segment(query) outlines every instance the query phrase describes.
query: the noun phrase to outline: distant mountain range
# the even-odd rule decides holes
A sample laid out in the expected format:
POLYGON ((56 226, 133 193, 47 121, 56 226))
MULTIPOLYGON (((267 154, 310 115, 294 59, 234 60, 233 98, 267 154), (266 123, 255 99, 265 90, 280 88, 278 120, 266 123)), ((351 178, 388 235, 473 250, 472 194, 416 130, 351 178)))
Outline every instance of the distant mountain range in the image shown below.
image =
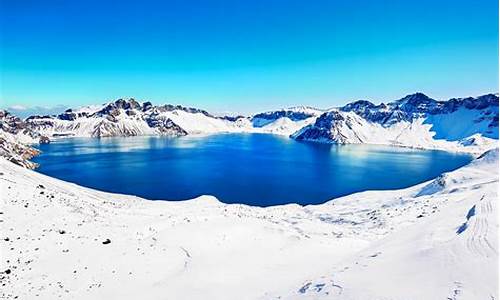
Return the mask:
POLYGON ((324 110, 308 107, 296 107, 261 113, 250 116, 215 116, 204 110, 176 105, 154 105, 150 102, 140 103, 133 99, 120 99, 106 104, 67 110, 59 115, 30 116, 23 120, 4 111, 0 111, 0 145, 2 149, 0 155, 7 156, 7 140, 23 143, 30 142, 47 142, 51 139, 65 137, 100 137, 148 135, 181 136, 192 134, 221 133, 267 133, 285 135, 300 141, 346 144, 359 143, 394 145, 400 146, 477 152, 495 146, 498 139, 499 101, 498 94, 489 94, 478 97, 459 98, 446 101, 437 101, 421 93, 415 93, 398 100, 377 105, 367 100, 359 100, 340 107, 324 110))
POLYGON ((262 132, 288 135, 308 124, 321 114, 321 110, 298 108, 293 108, 266 113, 258 114, 252 117, 237 116, 233 117, 227 116, 219 117, 200 109, 167 104, 156 106, 149 102, 140 103, 133 99, 124 100, 120 99, 101 106, 86 107, 75 110, 69 109, 59 115, 51 116, 31 116, 26 119, 26 123, 29 128, 49 137, 73 136, 96 137, 150 135, 159 135, 180 136, 189 134, 225 132, 262 132))

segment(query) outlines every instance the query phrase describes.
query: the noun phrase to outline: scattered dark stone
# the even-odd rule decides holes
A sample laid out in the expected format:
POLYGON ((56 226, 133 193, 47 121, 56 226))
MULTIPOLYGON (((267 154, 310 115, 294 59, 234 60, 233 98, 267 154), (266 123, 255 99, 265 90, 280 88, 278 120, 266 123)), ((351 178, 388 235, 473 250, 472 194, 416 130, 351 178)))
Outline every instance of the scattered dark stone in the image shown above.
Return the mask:
POLYGON ((3 239, 5 240, 3 241, 7 241, 11 240, 7 237, 3 239))
POLYGON ((42 195, 45 193, 42 191, 39 193, 42 195))
POLYGON ((103 244, 107 244, 111 243, 110 239, 106 239, 106 240, 101 243, 103 244))
POLYGON ((4 271, 4 273, 9 274, 12 272, 10 271, 12 270, 8 269, 4 271))
POLYGON ((67 232, 64 230, 59 230, 58 232, 61 234, 65 234, 67 232))
POLYGON ((40 136, 39 141, 40 144, 48 144, 50 143, 50 139, 48 137, 44 136, 40 136))
POLYGON ((421 214, 416 217, 419 218, 425 217, 421 214))
POLYGON ((46 188, 41 184, 40 183, 37 187, 37 188, 44 189, 46 188))

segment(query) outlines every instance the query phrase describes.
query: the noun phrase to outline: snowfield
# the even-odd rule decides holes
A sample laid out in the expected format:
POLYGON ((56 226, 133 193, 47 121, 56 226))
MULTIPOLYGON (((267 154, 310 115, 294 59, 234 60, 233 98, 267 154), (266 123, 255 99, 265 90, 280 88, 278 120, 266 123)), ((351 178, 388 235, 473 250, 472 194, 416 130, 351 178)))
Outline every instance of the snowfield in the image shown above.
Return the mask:
POLYGON ((468 165, 430 181, 403 190, 362 192, 315 206, 288 205, 264 208, 224 204, 209 195, 182 202, 150 201, 131 196, 101 192, 58 180, 21 167, 0 157, 1 207, 1 296, 7 299, 404 299, 498 299, 498 148, 488 152, 468 165))

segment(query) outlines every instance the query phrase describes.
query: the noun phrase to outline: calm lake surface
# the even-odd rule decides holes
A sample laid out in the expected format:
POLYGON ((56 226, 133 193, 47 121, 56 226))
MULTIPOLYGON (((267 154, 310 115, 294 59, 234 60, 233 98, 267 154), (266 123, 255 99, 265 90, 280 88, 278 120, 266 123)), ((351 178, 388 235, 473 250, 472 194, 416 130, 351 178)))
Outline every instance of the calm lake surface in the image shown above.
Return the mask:
POLYGON ((265 206, 290 203, 307 204, 318 204, 337 197, 365 190, 404 188, 434 178, 443 172, 453 170, 468 163, 472 159, 469 155, 381 146, 357 145, 329 145, 299 142, 285 137, 263 134, 220 134, 204 136, 188 136, 179 138, 149 137, 105 138, 100 139, 80 138, 65 139, 39 146, 43 153, 34 160, 42 165, 37 171, 57 178, 104 191, 135 195, 150 199, 182 200, 204 195, 213 195, 223 202, 265 206))

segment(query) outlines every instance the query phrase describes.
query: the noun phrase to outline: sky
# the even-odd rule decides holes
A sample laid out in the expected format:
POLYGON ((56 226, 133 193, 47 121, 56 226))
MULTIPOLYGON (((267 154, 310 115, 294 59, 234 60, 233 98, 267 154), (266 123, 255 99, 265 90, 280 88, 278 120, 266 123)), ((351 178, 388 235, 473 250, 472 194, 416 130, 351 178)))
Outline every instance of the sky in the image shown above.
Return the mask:
POLYGON ((297 1, 289 0, 133 1, 0 0, 0 106, 50 107, 60 105, 71 107, 102 103, 122 97, 129 97, 158 104, 168 103, 192 106, 215 112, 247 113, 298 105, 307 105, 323 108, 341 105, 357 99, 368 99, 376 103, 392 101, 414 92, 423 92, 436 99, 472 96, 498 91, 498 0, 435 0, 405 1, 335 0, 297 1))

